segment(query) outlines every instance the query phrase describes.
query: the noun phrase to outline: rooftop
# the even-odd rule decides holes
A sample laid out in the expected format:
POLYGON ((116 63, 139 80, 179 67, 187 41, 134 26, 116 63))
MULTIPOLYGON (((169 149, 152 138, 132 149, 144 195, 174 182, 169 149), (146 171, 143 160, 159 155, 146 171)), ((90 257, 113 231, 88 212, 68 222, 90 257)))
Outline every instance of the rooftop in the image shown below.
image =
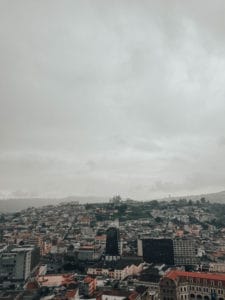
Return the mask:
POLYGON ((42 286, 50 287, 54 287, 63 285, 67 285, 68 284, 74 282, 74 280, 73 275, 69 274, 64 274, 62 275, 51 275, 39 276, 37 279, 38 283, 42 286))
POLYGON ((137 266, 142 263, 143 263, 143 259, 138 257, 125 257, 127 258, 122 258, 116 261, 100 261, 95 264, 96 265, 90 266, 96 268, 113 269, 121 270, 125 268, 127 266, 135 265, 137 266))
POLYGON ((224 281, 225 283, 225 274, 206 273, 200 272, 189 272, 178 270, 171 270, 164 276, 166 277, 173 280, 177 279, 181 277, 192 278, 206 279, 211 280, 224 281))

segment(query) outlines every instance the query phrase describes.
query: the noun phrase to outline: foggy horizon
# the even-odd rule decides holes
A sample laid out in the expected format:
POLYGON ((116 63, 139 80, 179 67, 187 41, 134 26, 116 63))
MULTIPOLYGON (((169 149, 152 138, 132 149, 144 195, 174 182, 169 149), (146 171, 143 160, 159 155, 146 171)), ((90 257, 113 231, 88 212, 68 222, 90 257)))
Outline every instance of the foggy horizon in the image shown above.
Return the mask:
POLYGON ((36 1, 32 0, 11 1, 3 0, 0 4, 1 71, 0 111, 0 198, 44 197, 55 198, 78 196, 112 197, 118 193, 123 198, 142 200, 220 192, 225 190, 225 100, 225 2, 221 0, 211 1, 151 1, 125 0, 120 2, 97 0, 36 1))

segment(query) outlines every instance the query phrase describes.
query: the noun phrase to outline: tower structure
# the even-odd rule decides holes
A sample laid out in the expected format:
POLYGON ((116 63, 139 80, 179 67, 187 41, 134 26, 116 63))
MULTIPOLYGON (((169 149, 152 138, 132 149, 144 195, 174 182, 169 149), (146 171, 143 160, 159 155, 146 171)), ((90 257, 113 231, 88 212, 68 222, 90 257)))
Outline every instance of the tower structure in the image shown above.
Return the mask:
POLYGON ((107 229, 106 238, 106 245, 105 256, 106 260, 110 261, 119 259, 120 257, 120 251, 119 247, 120 243, 119 244, 120 239, 119 234, 119 229, 114 227, 111 227, 107 229))

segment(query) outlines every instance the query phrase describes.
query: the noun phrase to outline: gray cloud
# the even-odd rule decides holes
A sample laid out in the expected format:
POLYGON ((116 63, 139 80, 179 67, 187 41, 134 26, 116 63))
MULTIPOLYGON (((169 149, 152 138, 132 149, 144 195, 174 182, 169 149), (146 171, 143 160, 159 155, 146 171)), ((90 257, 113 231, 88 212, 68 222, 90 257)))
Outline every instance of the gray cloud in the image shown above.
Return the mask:
POLYGON ((117 193, 138 199, 159 197, 173 194, 206 192, 224 189, 225 175, 224 145, 225 47, 224 1, 163 1, 105 1, 101 0, 77 1, 32 1, 5 1, 0 2, 0 108, 0 195, 15 195, 15 191, 27 195, 43 195, 62 196, 70 194, 110 195, 117 193))

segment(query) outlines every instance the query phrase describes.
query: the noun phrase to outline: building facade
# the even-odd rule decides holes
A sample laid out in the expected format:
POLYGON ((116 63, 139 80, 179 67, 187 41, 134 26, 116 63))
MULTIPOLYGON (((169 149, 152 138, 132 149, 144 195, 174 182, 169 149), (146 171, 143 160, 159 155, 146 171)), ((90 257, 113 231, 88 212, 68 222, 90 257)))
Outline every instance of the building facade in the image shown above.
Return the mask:
POLYGON ((212 272, 225 273, 225 263, 210 263, 209 266, 209 272, 212 272))
POLYGON ((27 279, 30 273, 31 269, 31 250, 27 250, 21 249, 19 252, 17 248, 16 251, 2 253, 0 257, 0 267, 1 271, 0 272, 2 276, 4 275, 8 277, 9 279, 22 280, 27 279))
POLYGON ((118 260, 120 257, 120 251, 119 247, 120 243, 119 229, 115 227, 111 227, 107 229, 106 236, 106 247, 105 254, 106 260, 110 261, 113 260, 118 260))
POLYGON ((137 244, 137 248, 138 256, 142 256, 145 262, 152 263, 163 263, 168 265, 185 266, 191 266, 199 264, 199 257, 197 257, 197 245, 196 241, 192 239, 182 238, 171 239, 161 238, 145 238, 143 239, 138 239, 137 244))
POLYGON ((6 277, 9 279, 20 280, 24 280, 28 278, 33 268, 38 264, 39 260, 39 255, 38 257, 39 251, 34 247, 16 247, 18 248, 13 248, 9 251, 10 250, 6 250, 1 253, 0 254, 0 276, 2 277, 6 277))
POLYGON ((177 270, 170 270, 160 281, 160 299, 163 300, 218 300, 225 300, 225 275, 223 274, 208 273, 192 272, 188 272, 177 270))
POLYGON ((89 267, 87 271, 87 274, 95 276, 100 276, 104 275, 117 280, 123 280, 129 276, 133 276, 138 275, 141 271, 142 273, 144 265, 145 264, 141 263, 136 265, 134 264, 128 265, 124 267, 120 267, 118 266, 112 269, 113 268, 107 268, 106 266, 101 268, 99 267, 89 267))
POLYGON ((173 240, 174 256, 174 264, 177 266, 183 266, 194 265, 198 264, 199 260, 199 259, 197 256, 197 245, 195 240, 191 239, 178 238, 173 240))
POLYGON ((157 264, 157 263, 161 264, 174 265, 174 258, 173 243, 172 239, 166 239, 162 238, 156 239, 150 238, 146 238, 138 242, 138 250, 139 254, 143 254, 143 258, 145 262, 149 263, 153 263, 157 264))

